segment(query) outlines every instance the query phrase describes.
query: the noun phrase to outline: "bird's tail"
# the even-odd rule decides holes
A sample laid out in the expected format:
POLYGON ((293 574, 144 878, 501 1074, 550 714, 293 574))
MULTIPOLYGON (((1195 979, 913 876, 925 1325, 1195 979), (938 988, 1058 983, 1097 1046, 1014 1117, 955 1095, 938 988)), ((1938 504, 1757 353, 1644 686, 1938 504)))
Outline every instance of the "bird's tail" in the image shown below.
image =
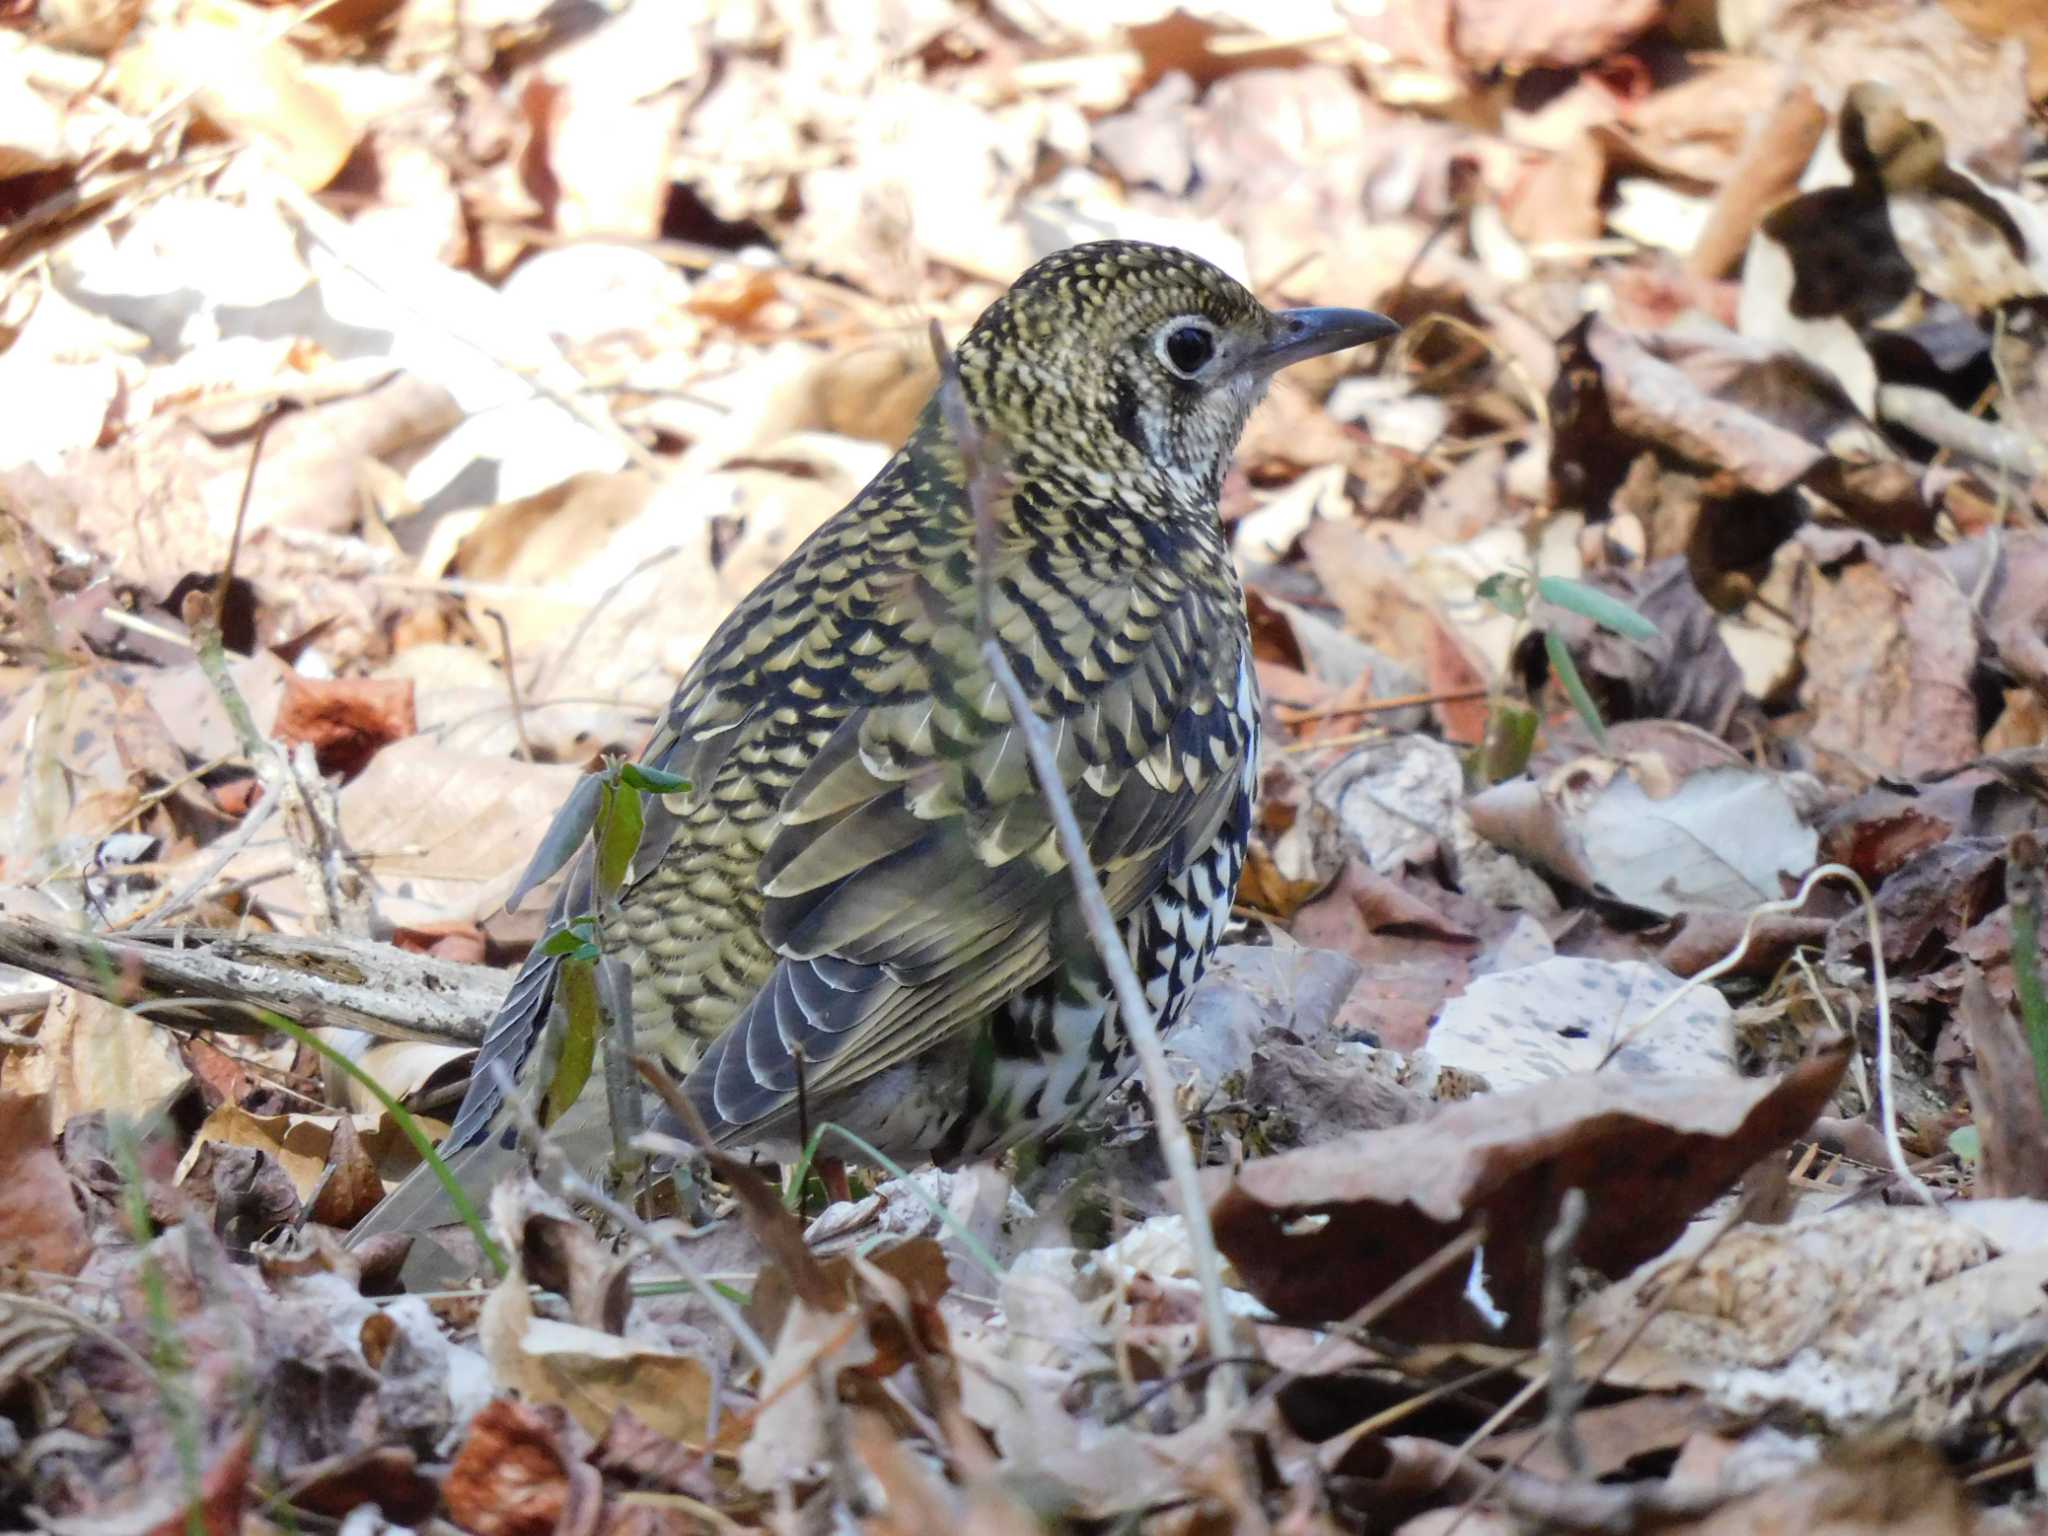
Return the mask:
MULTIPOLYGON (((455 1206, 432 1168, 424 1163, 413 1171, 346 1235, 345 1245, 353 1248, 384 1232, 418 1232, 459 1220, 455 1206)), ((459 1186, 481 1210, 491 1186, 518 1166, 522 1158, 517 1146, 503 1146, 496 1139, 443 1154, 443 1159, 459 1186)))
MULTIPOLYGON (((487 1030, 463 1102, 438 1151, 465 1193, 480 1206, 494 1182, 519 1164, 516 1135, 503 1114, 506 1081, 517 1082, 544 1031, 554 1000, 558 958, 535 951, 520 971, 487 1030)), ((431 1167, 423 1163, 351 1230, 346 1240, 350 1247, 386 1231, 417 1231, 459 1219, 446 1190, 431 1167)))

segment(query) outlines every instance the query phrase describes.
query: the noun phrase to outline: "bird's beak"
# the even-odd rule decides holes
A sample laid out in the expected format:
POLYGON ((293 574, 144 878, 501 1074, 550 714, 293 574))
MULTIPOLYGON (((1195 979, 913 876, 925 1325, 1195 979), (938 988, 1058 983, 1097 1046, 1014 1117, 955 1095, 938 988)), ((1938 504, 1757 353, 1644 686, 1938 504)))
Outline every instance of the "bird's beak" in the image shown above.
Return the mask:
POLYGON ((1252 354, 1248 364, 1261 375, 1269 375, 1295 362, 1379 340, 1398 332, 1401 326, 1384 315, 1365 310, 1320 307, 1281 311, 1275 317, 1280 325, 1274 340, 1252 354))

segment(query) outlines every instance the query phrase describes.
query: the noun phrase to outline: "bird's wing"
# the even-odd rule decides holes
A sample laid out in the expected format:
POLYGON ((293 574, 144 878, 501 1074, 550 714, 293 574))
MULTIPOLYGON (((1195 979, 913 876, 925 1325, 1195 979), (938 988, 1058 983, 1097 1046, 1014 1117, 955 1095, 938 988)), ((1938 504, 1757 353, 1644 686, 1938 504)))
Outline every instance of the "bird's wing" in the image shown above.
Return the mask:
MULTIPOLYGON (((759 871, 763 936, 779 957, 762 985, 690 1074, 685 1087, 716 1136, 739 1139, 793 1112, 800 1073, 807 1096, 840 1090, 921 1052, 1088 948, 1067 865, 1008 707, 972 646, 969 615, 925 651, 930 672, 892 698, 848 713, 785 794, 759 871)), ((1210 593, 1171 586, 1104 598, 1116 611, 1060 626, 1074 594, 1011 584, 999 603, 999 628, 1033 695, 1046 699, 1057 769, 1114 912, 1126 913, 1210 844, 1237 794, 1249 733, 1241 621, 1210 593)))

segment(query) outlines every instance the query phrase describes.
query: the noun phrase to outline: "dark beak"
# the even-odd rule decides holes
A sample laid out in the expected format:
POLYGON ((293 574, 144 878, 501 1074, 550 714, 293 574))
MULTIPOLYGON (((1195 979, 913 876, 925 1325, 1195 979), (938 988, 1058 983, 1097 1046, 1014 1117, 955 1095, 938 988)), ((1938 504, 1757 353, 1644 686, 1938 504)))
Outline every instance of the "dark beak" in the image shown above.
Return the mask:
POLYGON ((1261 374, 1269 374, 1300 361, 1376 341, 1397 333, 1401 327, 1388 317, 1371 311, 1341 308, 1303 308, 1278 312, 1279 330, 1274 340, 1253 354, 1249 364, 1261 374))

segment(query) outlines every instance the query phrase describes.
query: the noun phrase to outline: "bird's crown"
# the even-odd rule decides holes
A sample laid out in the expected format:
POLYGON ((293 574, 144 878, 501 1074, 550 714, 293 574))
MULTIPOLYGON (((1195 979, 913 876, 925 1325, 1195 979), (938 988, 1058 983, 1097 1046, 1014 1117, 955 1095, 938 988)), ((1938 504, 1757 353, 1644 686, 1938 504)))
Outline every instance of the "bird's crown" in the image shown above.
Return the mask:
POLYGON ((976 414, 1013 455, 1041 459, 1102 483, 1103 490, 1212 506, 1225 469, 1266 377, 1255 360, 1276 339, 1278 320, 1246 288, 1210 262, 1175 248, 1128 241, 1102 241, 1061 250, 1032 266, 980 319, 958 350, 962 381, 976 414))

